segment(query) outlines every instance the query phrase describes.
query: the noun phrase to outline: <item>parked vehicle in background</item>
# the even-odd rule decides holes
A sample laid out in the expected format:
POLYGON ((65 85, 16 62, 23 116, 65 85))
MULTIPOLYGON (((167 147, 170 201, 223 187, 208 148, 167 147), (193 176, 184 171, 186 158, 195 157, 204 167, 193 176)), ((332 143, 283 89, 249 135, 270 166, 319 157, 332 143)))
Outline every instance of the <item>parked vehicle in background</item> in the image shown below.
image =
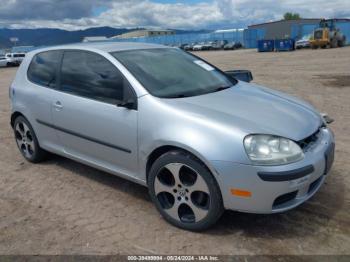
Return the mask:
POLYGON ((187 46, 187 44, 179 44, 177 47, 183 50, 185 50, 185 46, 187 46))
POLYGON ((199 51, 212 50, 213 48, 213 43, 215 42, 203 42, 198 44, 197 44, 193 46, 193 51, 199 51))
POLYGON ((187 51, 193 51, 193 47, 198 44, 196 43, 196 41, 195 43, 188 44, 184 46, 184 50, 187 51))
POLYGON ((195 44, 192 49, 194 51, 198 51, 205 50, 203 48, 205 45, 205 43, 203 42, 201 43, 195 44))
POLYGON ((229 42, 226 40, 223 40, 219 41, 214 41, 211 46, 211 49, 214 50, 220 50, 224 48, 224 46, 229 42))
POLYGON ((242 48, 242 44, 239 42, 229 42, 231 43, 227 43, 223 48, 225 50, 233 50, 237 49, 242 48))
POLYGON ((340 29, 338 26, 338 22, 342 22, 342 19, 324 19, 320 21, 319 28, 315 29, 312 36, 310 40, 310 44, 313 49, 320 48, 325 48, 329 47, 332 48, 343 47, 346 43, 346 37, 343 32, 342 33, 340 29))
POLYGON ((213 48, 212 47, 214 43, 215 42, 209 41, 211 42, 205 42, 203 46, 202 45, 202 50, 212 50, 213 48))
POLYGON ((25 56, 25 53, 8 53, 4 56, 9 60, 9 65, 12 66, 16 66, 20 65, 23 60, 25 56))
POLYGON ((18 70, 9 92, 11 103, 11 124, 18 149, 26 160, 36 163, 44 159, 47 151, 61 155, 133 181, 148 187, 150 197, 161 214, 171 224, 184 229, 196 231, 206 229, 217 221, 225 209, 256 213, 278 213, 294 208, 311 198, 321 187, 330 171, 334 158, 334 136, 327 124, 332 121, 306 102, 283 93, 261 86, 237 80, 240 74, 245 74, 247 82, 251 80, 251 73, 245 70, 224 72, 204 60, 184 51, 159 45, 124 42, 79 44, 48 48, 30 52, 18 70))
POLYGON ((3 56, 4 57, 0 57, 0 67, 6 67, 11 65, 11 64, 9 59, 3 56))
POLYGON ((227 43, 224 47, 224 50, 234 50, 235 48, 234 49, 235 42, 229 42, 231 43, 227 43))
POLYGON ((308 35, 304 35, 300 40, 296 41, 295 46, 296 49, 309 48, 310 46, 310 42, 311 34, 306 34, 308 35))

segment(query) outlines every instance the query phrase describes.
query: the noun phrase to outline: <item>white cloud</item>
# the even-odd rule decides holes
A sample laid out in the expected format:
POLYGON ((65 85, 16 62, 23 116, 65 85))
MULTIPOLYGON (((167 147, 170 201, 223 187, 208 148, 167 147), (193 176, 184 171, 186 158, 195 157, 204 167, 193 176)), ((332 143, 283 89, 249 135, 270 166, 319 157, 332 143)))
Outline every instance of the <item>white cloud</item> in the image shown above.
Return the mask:
MULTIPOLYGON (((85 14, 89 13, 86 6, 82 7, 80 18, 72 17, 72 10, 67 11, 68 16, 64 17, 61 9, 60 19, 51 19, 46 15, 34 14, 25 19, 19 19, 18 16, 14 19, 1 19, 1 11, 5 9, 10 12, 11 6, 16 6, 20 0, 0 0, 0 5, 5 1, 4 7, 0 7, 0 21, 0 25, 21 28, 54 27, 71 30, 95 26, 128 27, 159 27, 168 28, 191 29, 222 27, 238 27, 282 18, 283 13, 290 11, 299 13, 304 17, 350 17, 350 1, 346 0, 316 0, 312 1, 298 0, 286 0, 282 1, 264 0, 216 0, 196 4, 176 3, 168 4, 152 2, 151 0, 105 0, 104 3, 109 3, 109 9, 96 17, 85 14)), ((79 6, 88 2, 75 0, 69 0, 72 6, 77 8, 76 12, 79 13, 79 6)), ((100 1, 92 0, 88 0, 89 8, 102 2, 100 1)), ((38 3, 38 0, 26 0, 27 5, 30 5, 31 1, 38 3)), ((47 6, 50 1, 57 2, 54 0, 40 0, 45 2, 47 6)))

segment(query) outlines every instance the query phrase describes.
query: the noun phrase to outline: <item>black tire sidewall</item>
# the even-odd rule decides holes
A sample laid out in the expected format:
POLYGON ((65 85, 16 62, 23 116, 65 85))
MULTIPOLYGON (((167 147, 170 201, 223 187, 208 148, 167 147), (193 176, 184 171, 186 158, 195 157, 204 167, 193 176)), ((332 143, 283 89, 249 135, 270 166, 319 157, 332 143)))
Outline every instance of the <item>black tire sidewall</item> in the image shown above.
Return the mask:
POLYGON ((149 190, 150 197, 155 204, 158 210, 165 219, 170 223, 180 228, 192 231, 201 231, 208 228, 214 224, 221 216, 224 210, 223 205, 222 199, 221 192, 217 183, 215 179, 207 167, 194 157, 192 155, 182 151, 172 151, 164 154, 155 161, 150 170, 147 181, 149 190), (159 202, 155 194, 154 188, 154 184, 155 178, 161 168, 170 163, 181 163, 186 165, 190 167, 196 171, 205 181, 209 189, 210 195, 210 207, 207 216, 203 219, 198 222, 194 223, 184 223, 177 220, 173 218, 164 211, 159 202))

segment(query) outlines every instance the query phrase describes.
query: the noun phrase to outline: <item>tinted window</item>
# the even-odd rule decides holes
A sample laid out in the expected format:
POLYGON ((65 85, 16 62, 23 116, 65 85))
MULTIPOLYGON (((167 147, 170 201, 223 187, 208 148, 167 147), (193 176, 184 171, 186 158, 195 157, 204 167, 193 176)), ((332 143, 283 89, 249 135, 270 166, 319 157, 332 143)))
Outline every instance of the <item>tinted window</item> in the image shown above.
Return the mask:
POLYGON ((25 57, 25 55, 23 54, 16 54, 13 56, 17 58, 20 57, 25 57))
POLYGON ((29 67, 28 72, 28 77, 30 81, 37 84, 48 87, 55 88, 56 86, 56 73, 57 67, 60 62, 60 57, 61 51, 48 51, 46 52, 40 53, 34 56, 29 67))
POLYGON ((128 88, 127 82, 117 68, 102 56, 90 52, 78 51, 65 51, 63 59, 61 73, 61 90, 67 92, 81 96, 109 103, 115 103, 123 100, 123 92, 124 88, 128 88))

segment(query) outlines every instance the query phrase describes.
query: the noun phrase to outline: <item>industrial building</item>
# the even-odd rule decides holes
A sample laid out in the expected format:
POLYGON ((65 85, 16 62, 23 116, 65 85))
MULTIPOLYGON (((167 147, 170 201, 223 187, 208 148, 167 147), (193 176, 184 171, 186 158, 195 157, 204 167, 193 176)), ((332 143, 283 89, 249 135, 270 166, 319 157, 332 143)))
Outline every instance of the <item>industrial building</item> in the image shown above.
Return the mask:
POLYGON ((248 26, 248 30, 263 30, 265 39, 280 39, 289 38, 302 37, 304 34, 312 32, 316 25, 320 25, 319 24, 321 20, 320 18, 317 19, 308 19, 286 20, 282 20, 271 22, 252 25, 248 26), (304 30, 299 30, 302 28, 304 30))
POLYGON ((114 38, 118 38, 122 39, 129 38, 150 37, 163 36, 175 35, 175 31, 171 30, 156 30, 147 29, 143 30, 137 30, 126 33, 113 37, 114 38))
MULTIPOLYGON (((258 40, 263 40, 270 39, 270 40, 290 38, 294 40, 298 40, 305 35, 310 34, 318 27, 321 20, 321 18, 306 18, 308 19, 286 20, 281 20, 259 24, 251 25, 246 29, 232 29, 220 30, 210 33, 193 33, 176 35, 170 30, 139 30, 131 32, 111 38, 112 41, 123 41, 144 42, 171 45, 175 45, 195 43, 225 40, 229 42, 240 42, 247 48, 256 48, 258 40)), ((346 36, 347 44, 350 44, 350 19, 337 19, 337 26, 342 32, 346 36)))
MULTIPOLYGON (((292 38, 290 39, 296 40, 300 39, 303 35, 311 34, 319 25, 321 18, 316 18, 314 19, 308 19, 286 20, 282 20, 248 26, 244 33, 244 43, 245 47, 250 48, 256 48, 258 40, 266 39, 270 40, 292 38)), ((350 37, 350 19, 337 19, 337 26, 342 32, 346 36, 347 42, 349 45, 350 37)))

